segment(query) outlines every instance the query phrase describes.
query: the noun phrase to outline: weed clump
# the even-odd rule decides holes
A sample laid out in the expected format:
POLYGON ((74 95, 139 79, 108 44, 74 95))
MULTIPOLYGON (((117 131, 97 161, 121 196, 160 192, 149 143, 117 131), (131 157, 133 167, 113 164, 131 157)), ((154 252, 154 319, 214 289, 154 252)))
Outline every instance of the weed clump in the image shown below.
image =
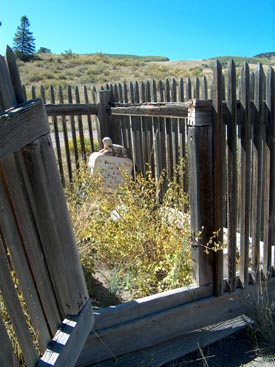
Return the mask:
POLYGON ((186 285, 191 283, 191 265, 189 213, 183 210, 187 205, 187 197, 175 179, 168 182, 166 192, 160 201, 158 195, 164 176, 157 182, 148 171, 145 177, 139 173, 135 179, 127 178, 124 185, 120 187, 115 191, 107 194, 102 190, 103 185, 101 176, 91 176, 87 171, 86 167, 82 165, 76 178, 67 194, 68 204, 84 270, 88 277, 94 275, 98 269, 107 267, 110 271, 108 282, 111 286, 110 292, 118 294, 127 292, 129 298, 140 297, 186 285))

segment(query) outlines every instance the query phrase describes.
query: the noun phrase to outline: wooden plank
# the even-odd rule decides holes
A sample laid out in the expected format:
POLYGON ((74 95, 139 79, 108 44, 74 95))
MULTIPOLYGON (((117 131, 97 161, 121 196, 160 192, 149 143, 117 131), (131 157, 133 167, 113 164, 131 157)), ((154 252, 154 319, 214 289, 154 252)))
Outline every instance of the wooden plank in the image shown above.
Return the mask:
POLYGON ((208 98, 208 92, 207 79, 204 75, 201 79, 201 90, 202 98, 203 100, 207 100, 208 98))
MULTIPOLYGON (((163 175, 163 182, 161 186, 161 196, 164 194, 167 188, 167 168, 166 149, 167 151, 166 144, 165 119, 163 117, 159 117, 159 143, 160 151, 159 155, 160 159, 159 158, 160 164, 160 171, 163 175)), ((159 95, 159 101, 160 103, 164 101, 164 89, 162 81, 159 81, 158 85, 159 95)))
POLYGON ((100 134, 102 138, 107 137, 113 138, 112 135, 110 124, 110 117, 107 112, 111 99, 111 94, 109 91, 105 90, 106 91, 99 91, 99 101, 98 114, 98 118, 100 122, 100 130, 101 130, 100 134))
POLYGON ((18 104, 20 104, 26 101, 23 90, 17 65, 15 56, 12 50, 8 45, 6 48, 6 61, 11 79, 16 100, 18 104))
MULTIPOLYGON (((137 142, 137 138, 134 127, 135 127, 135 118, 130 116, 129 117, 130 134, 131 138, 131 147, 133 164, 134 176, 135 177, 140 168, 137 163, 138 155, 137 157, 136 150, 137 142)), ((129 97, 131 102, 135 101, 134 100, 134 96, 133 83, 130 82, 129 87, 129 97)))
POLYGON ((192 251, 192 267, 193 279, 197 285, 204 285, 213 283, 213 251, 205 251, 209 245, 209 241, 213 234, 213 202, 214 198, 213 187, 213 125, 212 106, 209 104, 207 113, 195 106, 189 109, 188 128, 188 171, 189 193, 192 251), (201 232, 200 236, 197 235, 201 232))
MULTIPOLYGON (((22 238, 17 225, 17 219, 12 207, 12 202, 10 199, 6 182, 1 171, 1 181, 0 190, 1 194, 2 214, 0 218, 2 235, 6 245, 11 253, 12 259, 18 278, 20 278, 20 286, 27 305, 28 310, 32 319, 33 326, 37 333, 39 329, 38 337, 41 348, 43 348, 49 339, 49 335, 46 322, 44 316, 30 269, 28 265, 28 260, 26 259, 25 252, 22 246, 22 238)), ((0 57, 0 62, 1 66, 0 71, 1 75, 0 79, 7 82, 0 87, 0 99, 2 102, 2 107, 7 109, 16 104, 16 99, 11 80, 11 76, 7 67, 2 57, 0 57)), ((16 72, 13 77, 14 79, 16 76, 16 72)), ((12 69, 14 73, 15 66, 12 69)))
POLYGON ((187 117, 188 107, 191 102, 186 102, 182 103, 178 102, 163 103, 157 102, 159 103, 145 103, 137 105, 130 104, 120 105, 116 104, 116 106, 110 108, 111 115, 123 115, 144 116, 152 116, 175 117, 187 117))
MULTIPOLYGON (((0 287, 3 298, 18 341, 22 351, 26 365, 29 367, 33 367, 38 359, 38 354, 36 350, 27 325, 25 317, 12 278, 10 269, 7 260, 2 240, 0 236, 0 287)), ((1 333, 1 350, 2 352, 3 343, 5 347, 5 340, 3 341, 2 337, 6 340, 5 333, 1 333)), ((7 341, 6 347, 9 352, 9 358, 13 358, 7 341)), ((0 364, 2 366, 10 366, 10 364, 0 364)), ((1 321, 0 323, 0 332, 1 330, 1 321)), ((0 360, 1 362, 1 355, 0 360)))
MULTIPOLYGON (((172 122, 172 138, 173 158, 173 175, 176 176, 177 174, 177 170, 179 163, 179 119, 173 118, 171 122, 172 122)), ((175 79, 173 77, 171 84, 171 98, 172 102, 177 102, 177 87, 175 79)), ((179 181, 179 177, 177 177, 178 182, 179 181)))
MULTIPOLYGON (((78 115, 80 116, 77 116, 78 128, 80 143, 81 151, 81 155, 83 160, 86 161, 86 154, 85 141, 83 127, 82 115, 78 115)), ((79 89, 77 85, 75 88, 75 99, 76 103, 80 103, 79 89)))
POLYGON ((22 242, 22 237, 17 224, 17 219, 13 209, 11 206, 11 200, 8 193, 7 185, 1 171, 0 194, 1 207, 0 226, 3 239, 10 253, 16 274, 19 280, 19 287, 22 292, 29 313, 31 318, 33 327, 36 332, 39 339, 40 348, 45 348, 50 338, 47 322, 40 301, 32 275, 22 242))
MULTIPOLYGON (((213 74, 213 109, 214 109, 213 151, 214 188, 213 205, 213 229, 217 234, 216 239, 219 243, 223 243, 224 212, 225 177, 225 148, 226 144, 225 135, 225 126, 223 121, 222 108, 222 67, 219 61, 216 61, 213 74)), ((214 269, 213 267, 214 274, 214 291, 216 295, 220 295, 223 290, 222 284, 223 278, 223 251, 221 250, 213 253, 214 269)))
POLYGON ((267 142, 270 152, 270 163, 269 167, 270 171, 270 177, 269 186, 270 190, 269 197, 269 208, 268 231, 268 241, 265 241, 264 248, 264 270, 270 273, 271 269, 271 261, 272 257, 271 250, 274 243, 274 233, 275 227, 273 218, 275 214, 275 135, 275 91, 274 70, 270 67, 267 73, 267 75, 266 107, 267 107, 266 115, 267 121, 267 142))
MULTIPOLYGON (((66 160, 68 173, 70 183, 72 180, 72 166, 71 161, 69 144, 68 135, 66 118, 65 116, 61 116, 62 126, 64 143, 65 147, 66 160)), ((62 103, 63 103, 63 94, 62 89, 63 88, 59 87, 59 102, 62 103)))
POLYGON ((37 364, 36 367, 46 367, 50 366, 59 367, 74 367, 93 325, 92 312, 90 301, 89 300, 77 316, 68 316, 64 319, 55 336, 50 342, 46 351, 37 364))
MULTIPOLYGON (((95 151, 94 144, 93 129, 91 115, 89 114, 87 114, 87 119, 89 135, 90 145, 91 152, 93 152, 95 151)), ((85 84, 84 86, 84 99, 86 104, 88 104, 89 103, 88 94, 87 88, 85 84)))
POLYGON ((88 114, 92 115, 96 115, 98 112, 98 108, 97 104, 81 103, 63 103, 57 104, 51 103, 47 103, 46 105, 46 109, 48 116, 59 116, 64 115, 69 116, 88 115, 88 114))
POLYGON ((240 279, 244 287, 247 286, 249 280, 248 277, 249 233, 249 217, 251 205, 250 201, 251 185, 250 186, 251 178, 251 147, 250 143, 251 135, 250 114, 249 83, 249 67, 247 63, 245 63, 241 71, 240 90, 241 116, 241 153, 241 197, 240 220, 240 279))
MULTIPOLYGON (((153 148, 155 164, 154 169, 154 173, 156 180, 160 180, 161 173, 160 164, 160 154, 161 150, 160 141, 160 125, 159 118, 157 117, 153 117, 152 120, 153 127, 152 131, 153 135, 153 148)), ((153 80, 152 85, 152 102, 157 102, 157 86, 155 80, 153 80)), ((161 192, 157 194, 161 195, 161 192)))
MULTIPOLYGON (((70 117, 70 121, 72 138, 74 153, 75 163, 75 167, 78 168, 79 168, 79 161, 78 150, 76 134, 75 123, 74 115, 73 113, 70 117)), ((72 90, 70 86, 68 86, 68 91, 67 89, 68 95, 68 102, 71 104, 73 101, 72 94, 72 90)))
MULTIPOLYGON (((10 199, 13 205, 13 210, 15 211, 17 223, 22 239, 22 244, 24 248, 35 285, 40 298, 43 311, 46 316, 46 321, 50 331, 50 336, 54 335, 57 329, 57 326, 61 320, 47 267, 45 263, 44 254, 41 249, 40 243, 30 206, 29 205, 29 199, 26 194, 26 190, 25 185, 30 184, 23 180, 23 176, 21 171, 25 169, 23 161, 20 154, 16 158, 12 156, 2 162, 3 171, 9 191, 10 199)), ((24 281, 23 278, 20 282, 24 281)))
POLYGON ((0 159, 6 157, 39 137, 48 133, 50 129, 47 120, 47 116, 43 104, 41 100, 35 100, 33 101, 27 102, 20 106, 7 110, 0 114, 0 136, 1 140, 0 153, 0 159), (40 124, 36 122, 40 120, 40 124))
POLYGON ((196 99, 200 99, 200 82, 198 77, 196 75, 194 78, 193 94, 193 98, 196 99))
MULTIPOLYGON (((182 168, 180 182, 181 182, 181 186, 184 192, 187 193, 188 187, 187 183, 188 179, 187 165, 186 146, 186 119, 180 119, 178 120, 179 126, 179 158, 182 163, 182 168)), ((178 83, 178 101, 180 102, 184 102, 184 88, 183 79, 181 78, 178 83)))
MULTIPOLYGON (((151 137, 152 133, 152 120, 146 116, 142 116, 141 119, 141 132, 142 146, 145 168, 145 173, 149 170, 152 172, 151 158, 153 145, 152 146, 152 141, 151 137)), ((150 102, 151 98, 150 97, 150 86, 147 82, 146 85, 142 82, 141 85, 141 100, 139 100, 143 103, 146 102, 150 102)))
MULTIPOLYGON (((245 315, 241 315, 232 319, 212 325, 207 326, 178 337, 150 347, 115 358, 110 359, 100 362, 100 367, 129 367, 139 367, 144 364, 147 367, 159 367, 167 364, 169 365, 177 365, 176 359, 196 351, 200 348, 204 348, 227 337, 240 331, 254 322, 245 315)), ((98 366, 98 364, 96 363, 88 367, 98 366)))
POLYGON ((88 294, 85 281, 78 254, 67 208, 64 194, 56 164, 50 136, 45 136, 31 146, 28 146, 24 149, 23 154, 29 177, 31 177, 30 184, 27 188, 31 206, 35 219, 49 271, 54 286, 62 317, 68 314, 76 315, 88 299, 88 294), (47 212, 47 216, 43 215, 47 212))
MULTIPOLYGON (((173 178, 174 170, 173 150, 172 129, 172 122, 171 118, 166 118, 165 121, 165 126, 166 142, 166 146, 167 152, 166 150, 167 162, 167 172, 168 178, 171 180, 173 178)), ((170 102, 170 84, 168 79, 167 78, 165 82, 164 97, 166 102, 170 102)))
MULTIPOLYGON (((133 154, 132 147, 132 141, 130 125, 130 120, 129 116, 121 116, 122 125, 123 143, 123 144, 127 149, 129 157, 132 158, 133 154)), ((122 95, 121 102, 128 103, 128 90, 127 85, 124 81, 122 91, 122 95)))
MULTIPOLYGON (((250 307, 249 302, 244 302, 243 299, 253 299, 255 296, 255 286, 249 286, 244 289, 238 289, 234 292, 226 293, 219 297, 209 297, 205 299, 169 309, 165 311, 152 314, 146 317, 137 319, 131 322, 122 323, 113 327, 107 328, 101 330, 95 329, 96 333, 91 333, 84 347, 77 364, 78 367, 88 366, 110 358, 128 353, 164 342, 170 339, 179 337, 195 330, 200 329, 208 325, 226 321, 246 313, 250 307)), ((271 295, 275 287, 273 279, 269 284, 271 295)))
POLYGON ((13 351, 12 345, 8 335, 3 321, 1 315, 0 316, 0 332, 1 338, 0 359, 0 366, 8 366, 19 367, 19 364, 17 359, 13 351))
MULTIPOLYGON (((141 130, 141 118, 139 117, 134 116, 130 118, 132 136, 133 148, 133 152, 134 164, 137 171, 139 173, 141 172, 144 176, 145 172, 144 159, 144 155, 142 143, 141 130)), ((139 102, 140 95, 139 94, 139 86, 137 82, 135 84, 131 83, 130 84, 130 102, 135 103, 139 102)))
POLYGON ((180 102, 184 102, 185 98, 184 100, 184 85, 183 80, 181 77, 178 82, 178 101, 180 102))
POLYGON ((263 200, 262 194, 264 177, 263 174, 263 125, 261 117, 262 104, 263 100, 262 90, 263 74, 263 70, 262 65, 258 64, 255 76, 254 103, 253 114, 252 119, 253 123, 252 144, 252 199, 251 203, 252 217, 251 227, 252 235, 252 262, 254 271, 259 274, 260 257, 261 217, 262 214, 263 200))
POLYGON ((186 78, 185 90, 186 100, 187 101, 191 99, 192 99, 192 84, 190 78, 188 78, 190 77, 186 78))
POLYGON ((13 106, 17 104, 16 97, 14 92, 10 75, 4 57, 0 55, 0 110, 4 110, 13 106))
MULTIPOLYGON (((65 179, 64 175, 63 162, 59 134, 58 121, 56 116, 52 116, 52 121, 54 128, 55 143, 57 158, 59 169, 61 180, 64 187, 65 185, 65 179)), ((50 86, 50 99, 51 103, 55 104, 55 92, 53 86, 50 86)))
POLYGON ((180 288, 141 298, 114 306, 94 311, 96 323, 96 328, 99 330, 111 327, 135 320, 160 312, 185 304, 205 298, 212 296, 213 292, 213 288, 211 285, 201 286, 190 285, 190 286, 180 288))
POLYGON ((228 217, 227 216, 228 224, 228 231, 227 235, 228 237, 227 241, 228 245, 228 283, 230 291, 234 291, 236 286, 236 244, 237 222, 237 139, 236 132, 237 134, 236 117, 236 68, 233 59, 231 59, 228 66, 228 79, 227 102, 228 114, 227 127, 228 125, 227 134, 228 160, 228 217))

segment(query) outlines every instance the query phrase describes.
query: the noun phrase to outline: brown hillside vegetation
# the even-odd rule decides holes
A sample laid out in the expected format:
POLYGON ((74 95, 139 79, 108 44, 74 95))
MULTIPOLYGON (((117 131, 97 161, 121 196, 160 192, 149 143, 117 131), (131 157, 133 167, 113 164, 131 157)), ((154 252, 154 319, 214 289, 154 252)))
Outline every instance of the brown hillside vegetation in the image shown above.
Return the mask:
MULTIPOLYGON (((219 59, 225 70, 231 57, 219 57, 202 60, 158 61, 154 60, 166 60, 156 57, 137 57, 126 55, 106 55, 101 53, 89 55, 79 55, 68 52, 60 55, 50 54, 37 54, 33 61, 24 63, 18 60, 19 67, 23 84, 27 87, 28 91, 31 86, 40 87, 42 84, 47 90, 51 85, 55 87, 60 85, 64 87, 68 86, 95 85, 96 89, 99 89, 107 83, 119 83, 152 80, 162 80, 174 78, 177 79, 198 76, 203 76, 210 77, 212 73, 212 68, 216 59, 219 59)), ((233 57, 237 67, 237 74, 244 62, 249 62, 250 70, 254 70, 259 62, 263 64, 265 68, 275 65, 275 58, 257 57, 251 58, 233 57)))

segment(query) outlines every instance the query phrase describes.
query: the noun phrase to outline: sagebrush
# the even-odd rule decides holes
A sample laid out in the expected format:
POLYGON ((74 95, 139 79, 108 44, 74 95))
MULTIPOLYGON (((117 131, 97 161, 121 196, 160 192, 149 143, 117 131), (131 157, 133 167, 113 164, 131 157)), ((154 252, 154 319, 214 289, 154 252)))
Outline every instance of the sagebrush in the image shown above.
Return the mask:
POLYGON ((148 171, 145 177, 139 173, 135 179, 126 178, 125 183, 114 192, 105 193, 102 189, 103 185, 101 176, 91 176, 83 164, 71 187, 67 192, 68 204, 84 270, 91 276, 96 273, 98 267, 107 267, 115 277, 117 292, 129 291, 131 297, 139 297, 186 285, 191 283, 191 265, 189 213, 183 210, 187 205, 187 196, 183 191, 176 179, 168 182, 166 192, 160 200, 158 193, 165 177, 164 172, 161 180, 156 181, 148 171))

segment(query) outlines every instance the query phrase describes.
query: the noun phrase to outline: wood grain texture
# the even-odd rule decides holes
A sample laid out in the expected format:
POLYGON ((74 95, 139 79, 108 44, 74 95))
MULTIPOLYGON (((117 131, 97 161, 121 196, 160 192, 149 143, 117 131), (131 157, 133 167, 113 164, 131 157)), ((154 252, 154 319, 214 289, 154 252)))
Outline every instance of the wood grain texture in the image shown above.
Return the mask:
POLYGON ((73 367, 75 364, 85 343, 93 325, 92 311, 90 302, 89 300, 77 316, 67 316, 66 318, 61 324, 56 334, 49 344, 47 349, 36 365, 38 367, 46 367, 50 366, 59 367, 73 367))
POLYGON ((241 192, 240 223, 240 278, 244 286, 247 286, 249 280, 248 275, 249 247, 249 232, 250 226, 249 222, 250 216, 251 203, 250 199, 251 189, 251 136, 250 106, 249 89, 249 68, 247 62, 242 69, 240 83, 240 89, 241 117, 241 124, 240 128, 241 140, 241 192))
MULTIPOLYGON (((210 297, 184 305, 172 308, 162 312, 157 312, 142 318, 137 319, 131 322, 122 323, 116 326, 100 330, 96 329, 96 334, 91 333, 77 363, 77 367, 84 367, 89 366, 94 363, 119 356, 130 352, 149 347, 173 338, 179 337, 195 330, 234 318, 246 313, 250 306, 251 299, 255 296, 255 286, 249 286, 244 289, 238 289, 232 293, 225 293, 219 297, 210 297)), ((269 284, 270 295, 274 291, 275 287, 274 279, 269 284)))
MULTIPOLYGON (((223 83, 222 68, 220 62, 216 60, 213 73, 213 95, 212 93, 213 115, 213 174, 214 172, 213 181, 214 188, 213 197, 213 229, 216 233, 216 242, 223 243, 223 234, 225 205, 224 199, 225 189, 225 149, 226 144, 225 135, 225 125, 223 119, 222 105, 223 97, 223 83)), ((222 294, 223 290, 222 281, 223 283, 223 250, 221 250, 213 253, 213 269, 215 294, 218 295, 222 294)))
MULTIPOLYGON (((26 319, 19 300, 17 292, 14 285, 7 259, 3 245, 2 239, 0 239, 0 288, 3 299, 7 308, 8 313, 13 326, 15 331, 16 336, 19 342, 24 356, 25 362, 28 367, 32 367, 38 358, 38 354, 36 350, 27 324, 26 319)), ((8 350, 10 348, 7 341, 6 345, 8 350)), ((2 348, 2 340, 1 342, 1 350, 2 348)), ((1 340, 2 338, 2 332, 1 335, 1 340)))
POLYGON ((41 100, 37 100, 33 101, 27 102, 22 105, 6 111, 0 114, 0 137, 1 141, 0 152, 0 159, 1 159, 13 153, 32 141, 49 132, 49 127, 45 110, 41 100))
POLYGON ((13 348, 10 340, 8 335, 3 321, 1 315, 0 316, 0 332, 1 338, 0 359, 0 366, 4 366, 19 367, 19 365, 18 361, 13 352, 13 348))
POLYGON ((22 238, 22 243, 37 291, 38 294, 41 301, 42 308, 47 316, 47 324, 49 327, 51 336, 55 334, 57 326, 61 319, 52 287, 51 280, 48 272, 48 268, 45 262, 44 254, 42 250, 40 241, 31 209, 25 187, 29 185, 30 177, 27 181, 26 173, 24 174, 25 169, 24 162, 21 155, 16 156, 18 157, 11 156, 3 161, 2 162, 3 173, 5 174, 7 185, 9 189, 10 200, 13 206, 13 209, 16 214, 18 229, 22 238), (23 182, 23 175, 24 177, 24 185, 23 182))
POLYGON ((227 120, 227 132, 228 136, 227 140, 228 150, 228 184, 227 188, 228 192, 228 213, 227 217, 228 223, 228 269, 226 269, 228 273, 228 282, 230 291, 234 291, 236 286, 236 243, 237 221, 237 134, 236 115, 237 111, 236 100, 236 69, 234 61, 232 59, 229 64, 228 75, 229 83, 228 81, 227 102, 228 113, 227 120))

